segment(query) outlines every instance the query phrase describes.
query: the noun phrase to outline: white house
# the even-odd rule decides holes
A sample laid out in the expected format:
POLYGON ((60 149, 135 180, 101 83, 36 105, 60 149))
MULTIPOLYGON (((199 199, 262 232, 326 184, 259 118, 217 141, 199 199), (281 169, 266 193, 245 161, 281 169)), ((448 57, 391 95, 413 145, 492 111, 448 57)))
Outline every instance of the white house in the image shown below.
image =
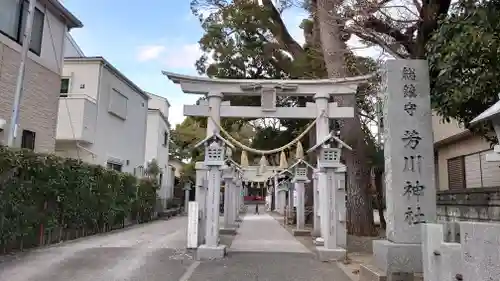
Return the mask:
MULTIPOLYGON (((20 105, 19 126, 15 142, 16 146, 31 149, 40 152, 53 152, 55 147, 55 138, 57 122, 58 104, 64 49, 64 40, 70 29, 83 27, 82 23, 58 1, 48 0, 37 0, 34 15, 30 46, 26 63, 23 93, 20 105)), ((0 143, 4 143, 7 135, 14 97, 21 58, 21 47, 23 32, 28 12, 28 1, 12 0, 0 0, 0 143)))
POLYGON ((65 157, 78 158, 86 162, 105 166, 116 170, 135 174, 138 168, 145 164, 145 153, 149 95, 143 91, 106 60, 101 57, 65 57, 61 85, 56 140, 56 154, 65 157))
POLYGON ((170 135, 168 117, 170 105, 166 98, 152 94, 149 94, 150 98, 148 108, 146 143, 146 148, 145 157, 146 161, 150 161, 155 158, 161 171, 160 178, 160 188, 158 194, 163 203, 165 199, 173 197, 173 188, 172 181, 169 180, 171 172, 169 165, 169 145, 170 135))

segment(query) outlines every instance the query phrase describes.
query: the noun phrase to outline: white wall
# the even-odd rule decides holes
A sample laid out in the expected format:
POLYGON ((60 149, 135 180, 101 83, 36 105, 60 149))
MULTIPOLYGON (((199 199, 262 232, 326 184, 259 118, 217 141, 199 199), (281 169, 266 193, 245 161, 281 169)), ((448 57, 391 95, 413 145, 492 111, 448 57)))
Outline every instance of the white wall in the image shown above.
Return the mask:
MULTIPOLYGON (((64 43, 65 36, 67 32, 67 26, 59 18, 55 16, 38 1, 36 6, 44 15, 44 22, 42 42, 41 52, 39 56, 31 52, 28 53, 29 58, 56 73, 61 73, 63 63, 64 43)), ((18 43, 0 33, 0 43, 3 43, 12 49, 21 52, 21 45, 18 43)))
POLYGON ((157 109, 161 111, 166 118, 170 117, 169 116, 169 108, 170 106, 167 99, 158 95, 150 94, 150 99, 148 107, 151 109, 157 109))
POLYGON ((91 150, 98 154, 97 161, 100 164, 105 165, 108 160, 117 160, 123 163, 123 172, 133 172, 134 168, 144 164, 145 160, 145 151, 148 101, 141 95, 127 85, 106 68, 102 68, 102 73, 99 89, 99 95, 97 99, 98 107, 95 142, 91 150), (127 98, 127 115, 124 120, 110 114, 108 111, 110 100, 110 94, 114 88, 127 98))
MULTIPOLYGON (((147 125, 146 141, 145 156, 145 161, 149 161, 154 158, 156 159, 158 156, 159 147, 157 146, 161 145, 160 141, 158 137, 159 133, 160 121, 159 115, 155 112, 150 111, 148 112, 147 125)), ((161 164, 159 168, 162 168, 161 164)))
POLYGON ((171 197, 169 190, 168 174, 167 170, 169 157, 168 150, 168 141, 166 147, 164 144, 164 133, 168 131, 168 125, 160 114, 160 112, 156 110, 149 110, 148 115, 147 123, 146 146, 145 160, 149 161, 153 158, 157 160, 159 166, 163 174, 162 179, 161 186, 158 194, 163 200, 171 197))

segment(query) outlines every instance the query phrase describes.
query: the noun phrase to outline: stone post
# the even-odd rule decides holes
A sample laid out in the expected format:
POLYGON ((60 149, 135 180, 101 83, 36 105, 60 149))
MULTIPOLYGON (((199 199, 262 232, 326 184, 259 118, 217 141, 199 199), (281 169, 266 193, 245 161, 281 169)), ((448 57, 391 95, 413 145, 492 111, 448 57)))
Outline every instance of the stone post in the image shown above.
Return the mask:
POLYGON ((276 177, 274 177, 273 186, 274 206, 274 210, 272 211, 279 212, 280 204, 279 199, 278 189, 278 185, 276 179, 276 177))
POLYGON ((243 201, 243 192, 244 194, 243 187, 243 183, 240 177, 237 182, 237 214, 236 221, 241 221, 240 212, 241 214, 242 208, 241 208, 243 201))
POLYGON ((190 183, 186 183, 184 186, 184 193, 185 191, 184 197, 185 195, 184 202, 184 213, 186 214, 188 213, 189 199, 190 195, 191 185, 190 183))
POLYGON ((233 184, 234 176, 234 172, 232 168, 225 168, 223 176, 225 185, 224 192, 224 227, 220 231, 221 235, 222 234, 236 235, 235 221, 234 212, 234 200, 235 202, 234 191, 235 187, 233 184))
POLYGON ((202 244, 204 243, 205 239, 206 214, 206 198, 207 182, 207 178, 208 168, 204 164, 204 162, 196 162, 195 166, 196 172, 195 195, 195 199, 198 204, 199 208, 199 224, 198 237, 199 235, 198 241, 202 244))
POLYGON ((334 203, 336 207, 337 215, 334 219, 334 229, 336 233, 336 246, 340 248, 347 249, 347 236, 346 213, 346 166, 343 166, 335 169, 335 174, 334 176, 337 183, 335 191, 335 199, 334 203))
POLYGON ((232 201, 231 196, 231 187, 230 187, 232 179, 229 177, 224 176, 224 228, 230 228, 230 212, 231 204, 230 202, 232 201))
POLYGON ((305 226, 305 204, 304 206, 305 193, 304 182, 295 182, 295 188, 297 191, 297 204, 296 219, 297 223, 296 226, 297 230, 304 230, 305 226))
POLYGON ((321 235, 321 231, 320 212, 319 195, 318 178, 318 174, 317 172, 313 174, 313 205, 314 211, 313 218, 313 230, 311 234, 314 238, 322 236, 321 235))
MULTIPOLYGON (((314 192, 314 196, 319 196, 317 204, 320 204, 315 215, 314 226, 319 221, 319 227, 313 229, 317 231, 316 234, 321 234, 323 239, 327 232, 327 227, 322 224, 326 221, 320 218, 316 220, 316 216, 319 212, 320 216, 328 209, 328 198, 324 194, 327 187, 325 181, 318 181, 318 193, 314 192)), ((329 119, 327 115, 323 114, 318 120, 316 124, 316 138, 317 142, 322 141, 329 133, 329 119)), ((328 104, 330 96, 329 93, 316 93, 314 99, 316 106, 316 111, 318 116, 322 113, 328 111, 328 104)), ((317 171, 318 177, 325 172, 322 171, 317 171)), ((317 158, 317 164, 319 161, 319 154, 317 158)))
MULTIPOLYGON (((436 222, 436 198, 432 120, 428 66, 426 60, 388 60, 382 78, 384 85, 383 89, 385 94, 383 108, 384 118, 384 143, 387 220, 387 240, 373 240, 374 263, 375 267, 386 275, 387 281, 402 281, 413 280, 414 273, 422 271, 421 224, 425 222, 436 222)), ((361 280, 375 280, 370 278, 377 275, 370 267, 362 266, 360 270, 360 276, 366 278, 361 280)))
POLYGON ((232 204, 231 208, 232 216, 232 220, 234 225, 237 225, 238 220, 239 208, 238 210, 239 192, 238 179, 236 178, 234 178, 232 184, 232 204))
POLYGON ((280 205, 279 212, 282 216, 283 215, 285 214, 286 198, 286 191, 283 189, 281 189, 278 194, 279 198, 280 205))
POLYGON ((221 174, 220 168, 217 166, 209 166, 208 179, 207 202, 207 225, 205 237, 205 246, 212 248, 217 248, 218 244, 219 236, 219 214, 220 196, 221 174))
POLYGON ((324 168, 324 172, 319 175, 320 182, 325 181, 327 187, 325 190, 324 195, 329 199, 327 203, 328 208, 322 209, 326 211, 321 214, 322 226, 325 226, 324 233, 324 246, 317 247, 319 259, 322 261, 333 261, 345 259, 347 253, 345 248, 339 247, 338 235, 337 235, 339 224, 339 211, 341 207, 336 204, 346 195, 340 190, 338 179, 335 172, 337 168, 324 168))
POLYGON ((292 217, 293 213, 294 203, 294 185, 290 182, 285 183, 288 185, 288 213, 287 215, 289 218, 292 217))

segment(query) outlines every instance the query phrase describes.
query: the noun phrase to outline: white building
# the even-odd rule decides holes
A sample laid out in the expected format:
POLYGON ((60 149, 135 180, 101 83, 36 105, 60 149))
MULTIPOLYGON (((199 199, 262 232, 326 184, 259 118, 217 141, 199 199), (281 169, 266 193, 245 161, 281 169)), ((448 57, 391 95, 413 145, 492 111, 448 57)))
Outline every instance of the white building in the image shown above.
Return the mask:
POLYGON ((145 160, 146 135, 148 112, 148 104, 149 96, 102 57, 76 57, 72 58, 65 58, 61 84, 56 141, 56 154, 64 157, 79 158, 86 162, 105 166, 109 168, 125 172, 135 173, 137 168, 144 165, 145 160))
POLYGON ((168 117, 170 105, 167 99, 153 94, 149 94, 150 96, 147 123, 146 146, 145 158, 147 162, 155 158, 161 171, 160 178, 160 189, 158 192, 160 199, 164 200, 173 197, 173 188, 172 181, 168 181, 172 172, 169 165, 169 145, 170 135, 168 117))
MULTIPOLYGON (((55 138, 57 122, 58 102, 64 51, 64 40, 70 29, 83 27, 82 23, 61 4, 57 1, 45 0, 37 0, 34 15, 30 47, 26 64, 23 92, 20 106, 19 125, 15 144, 19 147, 33 149, 38 152, 54 152, 55 138)), ((9 121, 11 117, 12 108, 21 57, 21 46, 24 28, 28 12, 28 1, 12 0, 0 0, 0 143, 4 143, 8 134, 9 121)))

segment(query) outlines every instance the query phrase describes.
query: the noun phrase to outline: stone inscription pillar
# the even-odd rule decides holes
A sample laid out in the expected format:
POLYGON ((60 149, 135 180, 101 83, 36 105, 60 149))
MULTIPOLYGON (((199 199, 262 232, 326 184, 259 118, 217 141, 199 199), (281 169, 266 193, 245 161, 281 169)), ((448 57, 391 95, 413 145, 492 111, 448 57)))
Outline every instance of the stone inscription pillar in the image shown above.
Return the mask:
MULTIPOLYGON (((385 178, 387 217, 387 240, 379 240, 373 241, 374 262, 376 266, 387 275, 387 281, 400 281, 413 280, 414 272, 422 272, 421 224, 425 222, 436 222, 436 198, 432 120, 428 66, 426 60, 388 60, 382 76, 383 88, 385 94, 383 108, 384 136, 385 178)), ((361 267, 360 276, 369 276, 369 268, 361 267)), ((370 280, 361 278, 360 280, 370 280)))

